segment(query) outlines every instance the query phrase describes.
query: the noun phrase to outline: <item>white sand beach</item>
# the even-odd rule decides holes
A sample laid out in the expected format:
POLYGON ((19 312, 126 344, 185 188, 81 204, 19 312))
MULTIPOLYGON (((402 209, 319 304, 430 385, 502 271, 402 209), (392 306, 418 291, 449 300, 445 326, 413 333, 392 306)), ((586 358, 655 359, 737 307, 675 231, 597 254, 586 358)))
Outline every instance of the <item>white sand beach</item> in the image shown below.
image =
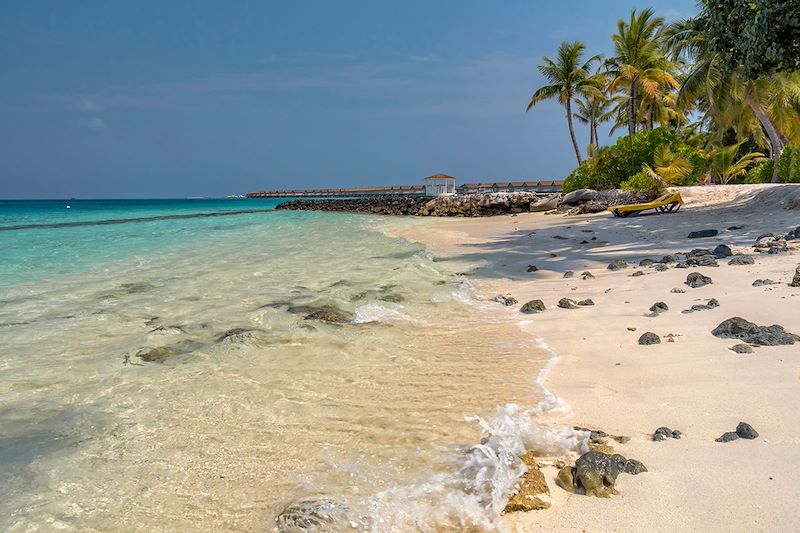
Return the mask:
POLYGON ((755 238, 766 232, 784 234, 800 225, 800 211, 787 209, 787 203, 800 195, 800 186, 729 186, 679 188, 686 204, 679 213, 617 219, 608 214, 568 217, 535 213, 484 219, 429 219, 402 234, 408 239, 424 242, 435 254, 486 261, 471 279, 484 290, 510 294, 523 303, 536 297, 548 305, 545 313, 519 316, 531 319, 530 329, 561 357, 546 378, 546 386, 569 404, 570 410, 559 422, 632 437, 626 445, 613 443, 618 453, 642 461, 650 471, 637 476, 621 475, 616 484, 621 494, 609 500, 568 493, 554 484, 557 467, 543 467, 552 495, 552 507, 544 511, 506 515, 509 529, 515 532, 552 531, 797 531, 795 516, 800 466, 800 345, 755 347, 752 354, 737 354, 729 349, 740 341, 713 337, 711 330, 727 319, 738 316, 761 325, 779 324, 800 335, 800 289, 788 286, 800 260, 800 242, 791 240, 788 253, 770 255, 753 252, 755 238), (636 266, 641 260, 727 243, 735 252, 753 256, 754 265, 731 266, 723 258, 716 267, 658 270, 636 266), (735 428, 740 421, 748 422, 761 434, 757 439, 718 443, 714 439, 735 428), (682 431, 684 438, 653 442, 650 436, 661 425, 682 431), (562 298, 593 299, 595 306, 561 310, 555 304, 562 298), (712 277, 712 285, 692 289, 683 283, 692 271, 712 277), (715 297, 720 307, 684 314, 680 311, 715 297), (663 343, 650 346, 638 345, 639 336, 649 331, 660 335, 663 343), (654 302, 665 302, 670 309, 656 317, 645 316, 654 302), (688 239, 689 231, 719 229, 716 237, 688 239), (632 266, 615 272, 605 268, 614 259, 624 259, 632 266), (755 279, 770 279, 780 283, 754 288, 755 279), (582 271, 590 271, 596 279, 581 279, 582 271), (568 269, 576 273, 570 280, 562 277, 568 269), (538 266, 538 272, 526 273, 528 265, 538 266))

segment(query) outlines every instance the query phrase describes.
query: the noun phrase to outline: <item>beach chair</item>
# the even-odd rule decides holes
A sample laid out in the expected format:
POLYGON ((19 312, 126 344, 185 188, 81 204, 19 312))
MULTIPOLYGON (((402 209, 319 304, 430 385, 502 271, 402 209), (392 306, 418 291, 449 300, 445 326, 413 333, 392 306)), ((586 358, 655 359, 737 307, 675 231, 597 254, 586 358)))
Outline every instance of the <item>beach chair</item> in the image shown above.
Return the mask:
POLYGON ((670 213, 677 212, 683 203, 683 201, 679 193, 675 192, 666 192, 661 196, 649 203, 621 205, 609 207, 608 210, 616 217, 627 217, 648 210, 653 209, 661 213, 670 213))

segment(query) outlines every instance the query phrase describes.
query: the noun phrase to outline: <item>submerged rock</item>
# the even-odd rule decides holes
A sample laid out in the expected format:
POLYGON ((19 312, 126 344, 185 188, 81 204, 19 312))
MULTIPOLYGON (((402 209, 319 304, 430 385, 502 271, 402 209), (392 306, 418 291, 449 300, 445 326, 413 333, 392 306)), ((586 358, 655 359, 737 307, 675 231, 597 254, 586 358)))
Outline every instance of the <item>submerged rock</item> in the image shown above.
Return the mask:
POLYGON ((709 277, 697 272, 693 272, 688 275, 685 284, 692 288, 697 288, 705 286, 713 283, 710 277, 709 277))
POLYGON ((312 320, 335 324, 342 324, 352 322, 352 316, 348 313, 332 306, 323 306, 318 308, 311 308, 309 312, 304 317, 305 320, 312 320))
POLYGON ((640 336, 638 343, 641 345, 649 345, 660 344, 661 340, 659 336, 652 332, 647 332, 640 336))
POLYGON ((728 265, 735 266, 753 265, 755 263, 754 259, 750 256, 741 254, 737 254, 729 260, 728 265))
POLYGON ((609 264, 607 268, 608 270, 617 271, 626 268, 630 267, 629 266, 627 262, 621 259, 618 259, 613 261, 609 264))
POLYGON ((686 238, 692 239, 703 238, 713 237, 717 235, 719 231, 715 229, 708 229, 706 230, 702 230, 690 232, 686 238))
POLYGON ((539 270, 537 266, 533 265, 528 265, 527 268, 526 272, 530 273, 535 272, 536 272, 539 270))
POLYGON ((764 326, 759 326, 740 317, 734 317, 724 321, 711 332, 715 336, 721 338, 729 338, 738 339, 752 345, 776 346, 777 345, 791 345, 800 340, 800 336, 794 334, 787 331, 780 325, 764 326))
POLYGON ((142 349, 136 352, 135 356, 141 360, 147 362, 154 362, 161 363, 172 357, 189 353, 200 348, 203 344, 193 341, 182 341, 171 345, 158 347, 142 349))
POLYGON ((542 300, 536 299, 537 300, 532 300, 526 303, 521 307, 520 312, 527 314, 540 313, 546 310, 546 306, 542 300))
POLYGON ((277 516, 276 521, 277 528, 280 533, 329 533, 351 530, 348 516, 350 509, 332 499, 325 498, 300 500, 288 506, 277 516))
POLYGON ((509 501, 504 510, 504 513, 517 512, 528 512, 526 511, 549 509, 550 503, 543 500, 540 495, 550 495, 550 491, 544 476, 532 452, 528 452, 519 459, 527 466, 527 471, 521 478, 517 489, 514 495, 509 501))

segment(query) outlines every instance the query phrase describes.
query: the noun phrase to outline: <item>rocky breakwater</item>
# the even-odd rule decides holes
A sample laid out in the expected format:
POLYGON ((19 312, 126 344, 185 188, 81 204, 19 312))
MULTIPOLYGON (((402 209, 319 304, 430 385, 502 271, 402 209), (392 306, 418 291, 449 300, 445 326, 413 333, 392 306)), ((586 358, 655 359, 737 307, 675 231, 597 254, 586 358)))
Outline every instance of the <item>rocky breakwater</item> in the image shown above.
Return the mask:
POLYGON ((476 217, 533 212, 543 212, 567 214, 591 213, 605 210, 608 206, 650 200, 649 195, 627 193, 619 191, 596 191, 584 189, 565 194, 539 194, 528 192, 472 194, 436 197, 413 197, 379 196, 350 199, 308 199, 287 201, 277 205, 276 210, 301 210, 355 212, 392 215, 436 216, 443 217, 453 216, 476 217))

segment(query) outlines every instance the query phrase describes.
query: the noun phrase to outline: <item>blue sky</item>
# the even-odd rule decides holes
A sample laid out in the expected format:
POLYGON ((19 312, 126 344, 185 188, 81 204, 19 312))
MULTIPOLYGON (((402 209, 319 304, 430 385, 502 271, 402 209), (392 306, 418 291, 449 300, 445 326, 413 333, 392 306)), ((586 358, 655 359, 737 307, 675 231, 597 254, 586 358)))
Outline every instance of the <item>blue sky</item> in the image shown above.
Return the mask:
MULTIPOLYGON (((689 16, 695 12, 695 0, 637 2, 604 0, 555 2, 466 0, 385 2, 362 0, 276 2, 272 1, 69 2, 29 0, 5 4, 0 22, 0 198, 219 196, 259 189, 418 183, 425 176, 442 171, 465 181, 562 178, 575 166, 562 109, 554 102, 523 112, 533 90, 543 82, 535 69, 543 55, 553 55, 561 40, 584 40, 592 53, 608 53, 616 21, 635 8, 652 7, 667 19, 689 16)), ((579 127, 579 141, 585 146, 589 132, 579 127)))

